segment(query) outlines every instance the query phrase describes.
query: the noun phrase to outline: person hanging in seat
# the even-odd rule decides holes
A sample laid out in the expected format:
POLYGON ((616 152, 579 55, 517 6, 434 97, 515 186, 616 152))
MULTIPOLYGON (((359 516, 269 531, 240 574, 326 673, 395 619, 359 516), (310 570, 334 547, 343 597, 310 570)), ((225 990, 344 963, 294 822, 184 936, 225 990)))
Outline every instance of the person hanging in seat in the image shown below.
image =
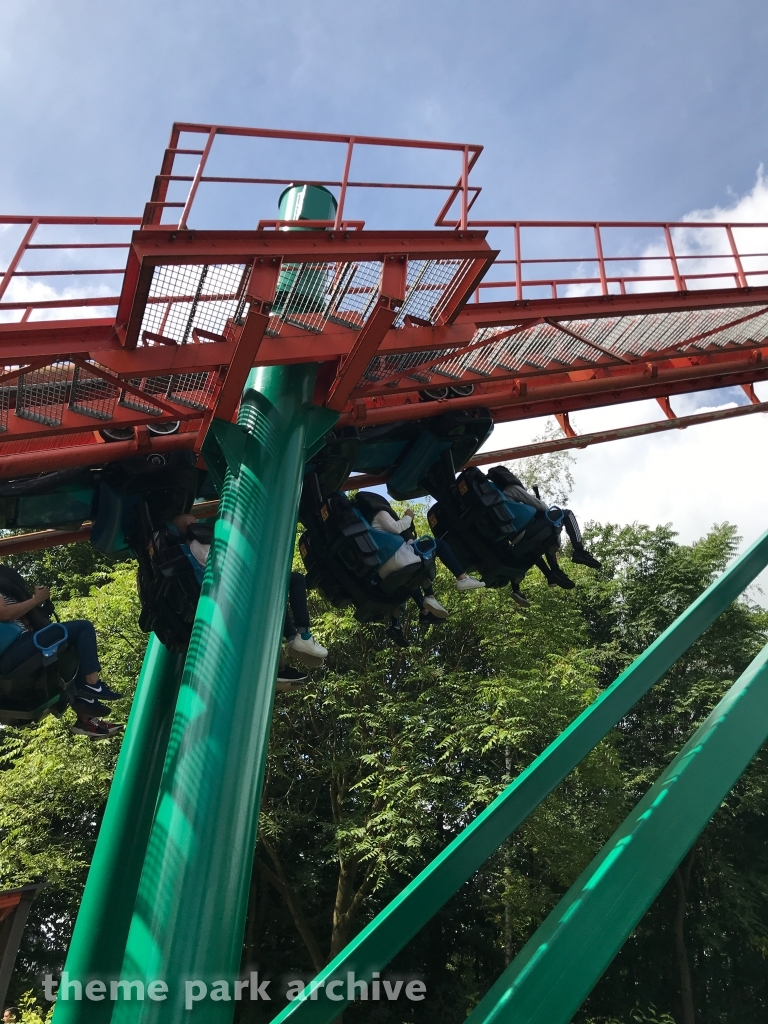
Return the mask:
MULTIPOLYGON (((121 699, 122 695, 114 691, 101 679, 94 625, 88 620, 70 620, 63 623, 66 628, 68 644, 76 650, 79 663, 75 680, 76 692, 70 703, 77 716, 77 722, 70 728, 74 734, 87 736, 94 740, 106 739, 120 732, 124 726, 103 719, 110 712, 104 703, 121 699)), ((39 653, 34 639, 39 628, 34 612, 50 600, 49 587, 35 586, 32 595, 27 597, 7 571, 0 575, 0 677, 19 667, 39 653)))
MULTIPOLYGON (((285 614, 283 634, 288 648, 302 664, 309 668, 320 668, 329 652, 313 636, 310 630, 310 617, 308 608, 306 583, 304 575, 298 572, 291 572, 289 580, 288 603, 285 614)), ((180 514, 171 520, 171 525, 187 543, 191 555, 199 567, 199 582, 202 582, 202 574, 210 552, 211 539, 200 533, 197 521, 192 514, 180 514)), ((278 671, 278 682, 287 683, 307 680, 307 673, 287 665, 281 655, 278 671)))
MULTIPOLYGON (((415 515, 411 508, 406 509, 402 517, 398 517, 396 512, 384 497, 373 492, 359 491, 354 500, 355 506, 375 530, 401 537, 404 542, 385 563, 379 567, 378 574, 383 579, 393 572, 406 566, 420 561, 417 539, 413 527, 415 515)), ((456 589, 461 592, 485 587, 484 583, 466 573, 446 540, 434 540, 435 554, 454 576, 456 589)), ((449 613, 436 597, 432 585, 422 588, 416 588, 411 592, 411 596, 420 609, 421 620, 426 623, 445 619, 449 613)), ((402 630, 394 618, 390 629, 395 633, 402 630)), ((392 636, 400 643, 400 638, 392 636)))
MULTIPOLYGON (((583 537, 574 513, 569 509, 561 509, 556 506, 547 506, 538 495, 538 490, 529 491, 520 479, 505 466, 496 466, 488 471, 488 478, 511 501, 532 506, 538 515, 544 517, 557 528, 557 533, 535 564, 540 569, 551 586, 559 586, 565 589, 573 589, 574 583, 561 568, 557 560, 559 545, 559 527, 564 528, 572 546, 572 561, 599 570, 603 565, 583 546, 583 537)), ((512 581, 512 597, 521 605, 528 606, 531 602, 520 592, 519 581, 512 581)))

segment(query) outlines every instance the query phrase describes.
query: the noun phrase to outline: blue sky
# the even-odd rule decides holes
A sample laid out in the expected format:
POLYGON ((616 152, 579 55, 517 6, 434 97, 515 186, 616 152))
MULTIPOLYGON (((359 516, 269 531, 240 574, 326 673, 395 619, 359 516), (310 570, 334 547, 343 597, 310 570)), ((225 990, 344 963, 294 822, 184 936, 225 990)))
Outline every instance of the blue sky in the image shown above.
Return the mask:
MULTIPOLYGON (((695 209, 743 208, 768 220, 768 190, 755 185, 759 166, 768 160, 768 97, 765 56, 768 51, 768 6, 764 0, 529 0, 466 3, 419 0, 294 0, 290 3, 186 0, 3 0, 0 10, 0 210, 9 213, 140 214, 174 119, 480 142, 486 147, 478 169, 486 215, 520 218, 676 219, 695 209)), ((575 499, 582 517, 675 521, 686 540, 698 535, 714 520, 732 519, 749 539, 765 526, 766 485, 755 469, 755 455, 768 441, 762 416, 710 427, 599 448, 578 455, 575 499), (708 488, 713 473, 731 485, 708 488)), ((496 431, 494 447, 525 441, 526 429, 496 431)), ((657 415, 636 405, 631 412, 604 414, 622 422, 657 415)), ((687 412, 705 399, 688 399, 680 407, 687 412)))
POLYGON ((129 213, 143 204, 173 119, 478 141, 486 144, 482 176, 490 206, 512 217, 666 218, 725 201, 729 188, 740 195, 753 185, 756 169, 766 156, 768 13, 764 0, 535 0, 463 3, 420 0, 295 0, 284 2, 137 0, 104 3, 91 0, 5 0, 0 7, 0 205, 4 210, 129 213))

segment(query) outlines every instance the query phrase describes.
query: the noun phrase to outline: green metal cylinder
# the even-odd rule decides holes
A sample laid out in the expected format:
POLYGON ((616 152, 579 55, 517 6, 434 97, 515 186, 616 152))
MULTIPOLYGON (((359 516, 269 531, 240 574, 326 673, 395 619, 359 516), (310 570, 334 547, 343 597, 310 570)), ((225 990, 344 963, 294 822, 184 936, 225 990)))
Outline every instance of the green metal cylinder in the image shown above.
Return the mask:
MULTIPOLYGON (((293 221, 306 220, 334 220, 337 208, 337 201, 330 191, 322 186, 303 184, 295 184, 286 188, 281 194, 278 206, 280 220, 289 220, 293 221)), ((300 230, 293 228, 288 228, 285 230, 300 230)))
MULTIPOLYGON (((119 976, 155 808, 183 661, 181 656, 170 653, 152 633, 149 640, 136 691, 65 966, 70 978, 77 979, 83 984, 92 979, 108 981, 119 976)), ((109 1001, 59 1001, 55 1011, 55 1024, 69 1024, 76 1021, 91 1024, 107 1024, 113 1008, 109 1001)))
MULTIPOLYGON (((288 263, 283 268, 279 276, 273 310, 277 314, 308 314, 320 312, 323 307, 326 288, 330 278, 328 269, 325 265, 288 263)), ((336 198, 324 187, 297 183, 285 189, 279 199, 279 219, 295 221, 307 220, 334 221, 337 207, 336 198)), ((286 227, 281 230, 310 230, 297 227, 286 227)))
MULTIPOLYGON (((123 979, 161 980, 168 984, 167 1000, 119 1001, 114 1004, 112 1021, 160 1024, 186 1019, 185 982, 197 979, 210 988, 213 981, 226 980, 230 993, 238 973, 286 599, 316 365, 263 368, 253 371, 240 408, 239 472, 228 471, 181 686, 156 812, 123 965, 123 979)), ((197 1016, 208 1024, 231 1022, 236 1002, 207 1000, 197 1016)))

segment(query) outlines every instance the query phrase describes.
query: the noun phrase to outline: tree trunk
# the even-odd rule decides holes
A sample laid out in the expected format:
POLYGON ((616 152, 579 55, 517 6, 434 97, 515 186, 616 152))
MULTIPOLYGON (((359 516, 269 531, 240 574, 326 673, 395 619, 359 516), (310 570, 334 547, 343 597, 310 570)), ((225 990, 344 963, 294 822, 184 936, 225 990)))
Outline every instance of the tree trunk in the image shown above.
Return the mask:
POLYGON ((689 855, 682 872, 679 866, 675 870, 674 875, 678 896, 674 924, 675 949, 680 979, 680 987, 683 1024, 695 1024, 695 1014, 691 975, 685 941, 685 924, 687 896, 692 866, 695 856, 695 849, 689 855))
POLYGON ((275 868, 273 873, 268 867, 259 861, 258 866, 262 876, 274 886, 282 897, 290 912, 296 927, 310 955, 315 970, 320 971, 325 963, 319 945, 307 920, 299 897, 288 881, 285 875, 276 851, 269 841, 262 837, 261 842, 269 855, 275 868))
POLYGON ((354 917, 355 890, 354 885, 357 872, 357 864, 346 862, 340 858, 336 897, 334 906, 331 942, 329 960, 333 959, 347 943, 354 917))

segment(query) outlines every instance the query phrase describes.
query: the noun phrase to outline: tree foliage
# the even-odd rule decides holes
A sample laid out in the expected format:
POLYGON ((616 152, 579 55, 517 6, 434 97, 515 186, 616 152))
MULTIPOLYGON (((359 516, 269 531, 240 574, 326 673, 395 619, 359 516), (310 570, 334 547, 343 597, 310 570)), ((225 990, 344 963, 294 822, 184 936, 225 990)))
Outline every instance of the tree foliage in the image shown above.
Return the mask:
MULTIPOLYGON (((392 648, 380 625, 364 625, 312 598, 315 633, 330 650, 326 669, 300 688, 277 694, 243 955, 266 976, 311 976, 347 942, 695 598, 733 556, 737 540, 732 526, 718 526, 695 545, 679 545, 670 527, 592 526, 587 541, 606 565, 602 573, 567 565, 578 586, 570 593, 550 588, 536 572, 525 583, 533 606, 521 612, 503 590, 457 594, 448 575, 438 576, 437 593, 452 613, 445 624, 423 630, 411 616, 409 648, 392 648)), ((395 959, 389 971, 426 979, 427 1001, 378 1006, 381 1020, 461 1021, 766 640, 768 615, 745 599, 734 604, 395 959)), ((686 969, 699 1024, 758 1024, 768 1013, 768 852, 764 841, 768 784, 768 755, 762 750, 622 949, 576 1020, 610 1024, 688 1022, 683 980, 686 969)), ((116 741, 93 745, 68 733, 65 722, 48 719, 33 728, 0 734, 0 880, 8 887, 45 876, 49 883, 34 905, 15 985, 17 994, 35 984, 38 972, 60 968, 119 749, 116 741)), ((36 578, 58 572, 61 617, 89 617, 96 623, 107 680, 130 694, 144 652, 132 565, 81 564, 79 582, 68 589, 66 562, 29 559, 25 571, 36 578)), ((354 1006, 344 1015, 352 1023, 365 1014, 354 1006)))

